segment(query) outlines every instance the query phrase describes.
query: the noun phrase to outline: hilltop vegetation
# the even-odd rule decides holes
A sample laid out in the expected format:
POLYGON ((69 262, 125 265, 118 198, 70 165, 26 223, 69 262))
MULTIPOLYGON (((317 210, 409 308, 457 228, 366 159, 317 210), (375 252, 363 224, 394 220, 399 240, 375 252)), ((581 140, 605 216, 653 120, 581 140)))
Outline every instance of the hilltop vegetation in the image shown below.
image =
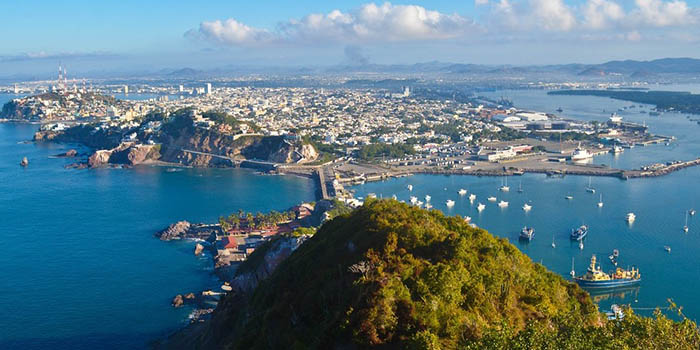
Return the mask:
POLYGON ((389 200, 373 200, 352 212, 341 215, 325 224, 250 294, 229 294, 222 300, 208 324, 199 326, 197 334, 171 339, 170 346, 175 348, 230 349, 598 349, 699 349, 700 337, 696 324, 691 321, 674 322, 658 312, 654 318, 641 317, 628 310, 622 321, 607 321, 584 290, 533 262, 505 239, 497 238, 482 229, 471 228, 460 217, 447 217, 437 211, 427 211, 389 200))

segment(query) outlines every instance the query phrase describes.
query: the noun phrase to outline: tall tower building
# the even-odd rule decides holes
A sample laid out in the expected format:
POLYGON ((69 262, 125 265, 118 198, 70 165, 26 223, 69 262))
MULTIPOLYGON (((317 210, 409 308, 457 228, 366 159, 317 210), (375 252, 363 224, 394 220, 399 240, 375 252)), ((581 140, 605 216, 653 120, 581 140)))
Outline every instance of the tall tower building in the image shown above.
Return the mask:
POLYGON ((211 83, 207 83, 206 86, 206 94, 211 94, 212 92, 212 87, 211 83))
POLYGON ((128 94, 129 93, 129 89, 128 85, 124 85, 123 89, 124 93, 124 94, 128 94))

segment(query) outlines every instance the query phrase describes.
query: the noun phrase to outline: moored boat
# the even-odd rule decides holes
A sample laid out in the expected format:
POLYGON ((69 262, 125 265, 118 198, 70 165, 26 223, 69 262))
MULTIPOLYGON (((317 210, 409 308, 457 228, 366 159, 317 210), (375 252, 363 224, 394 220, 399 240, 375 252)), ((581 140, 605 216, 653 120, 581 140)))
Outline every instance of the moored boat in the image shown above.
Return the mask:
POLYGON ((524 240, 531 241, 534 237, 534 229, 531 227, 523 227, 522 229, 519 237, 524 240))
POLYGON ((626 286, 637 284, 641 281, 641 275, 638 269, 632 268, 628 270, 617 267, 612 273, 606 273, 602 271, 600 267, 596 265, 596 257, 594 254, 591 259, 591 263, 588 268, 586 274, 574 278, 574 281, 582 287, 593 288, 610 288, 626 286))
POLYGON ((582 225, 576 229, 572 229, 571 235, 570 236, 572 240, 580 241, 584 239, 587 235, 588 231, 588 226, 586 225, 582 225))

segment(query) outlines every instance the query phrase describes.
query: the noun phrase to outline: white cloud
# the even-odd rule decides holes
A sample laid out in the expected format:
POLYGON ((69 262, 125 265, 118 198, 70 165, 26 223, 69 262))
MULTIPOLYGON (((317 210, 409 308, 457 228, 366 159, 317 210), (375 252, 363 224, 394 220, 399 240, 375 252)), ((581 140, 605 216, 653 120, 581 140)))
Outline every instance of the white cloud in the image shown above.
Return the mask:
POLYGON ((624 11, 620 5, 612 1, 604 0, 590 0, 585 4, 584 4, 582 9, 583 19, 583 24, 586 28, 595 29, 602 29, 607 28, 620 21, 625 17, 624 11))
POLYGON ((636 0, 630 9, 621 5, 623 0, 586 0, 577 5, 570 5, 571 0, 475 0, 475 6, 483 6, 486 10, 479 22, 459 14, 451 14, 428 9, 415 5, 401 5, 368 3, 350 11, 336 10, 326 13, 312 13, 300 18, 278 23, 273 29, 254 28, 233 19, 202 22, 198 28, 188 31, 185 36, 227 46, 261 46, 285 45, 294 46, 355 45, 418 41, 465 40, 472 38, 487 40, 509 38, 513 40, 569 40, 579 38, 590 40, 617 40, 637 41, 674 36, 674 30, 698 34, 698 28, 694 27, 700 17, 700 9, 689 6, 684 0, 636 0))
POLYGON ((697 14, 692 14, 686 2, 677 0, 670 1, 654 0, 634 0, 637 7, 630 15, 635 23, 657 27, 675 26, 691 24, 695 23, 697 19, 697 14))
POLYGON ((191 30, 186 33, 187 37, 203 38, 220 44, 231 45, 257 45, 271 42, 299 44, 319 44, 333 42, 389 42, 419 40, 440 40, 466 36, 479 30, 478 26, 471 20, 456 14, 447 14, 414 5, 393 5, 387 2, 381 5, 369 3, 349 12, 335 10, 325 14, 310 14, 300 19, 291 20, 278 24, 274 31, 252 28, 233 19, 222 21, 203 22, 197 30, 191 30))
POLYGON ((532 14, 536 17, 540 26, 547 30, 566 31, 571 30, 576 24, 576 20, 571 9, 561 0, 530 0, 530 6, 532 10, 532 14))
POLYGON ((256 45, 265 43, 271 40, 273 36, 270 32, 248 26, 233 19, 228 19, 223 22, 219 20, 202 22, 198 30, 190 30, 185 35, 191 37, 203 37, 209 40, 222 44, 233 45, 231 44, 246 45, 256 45))

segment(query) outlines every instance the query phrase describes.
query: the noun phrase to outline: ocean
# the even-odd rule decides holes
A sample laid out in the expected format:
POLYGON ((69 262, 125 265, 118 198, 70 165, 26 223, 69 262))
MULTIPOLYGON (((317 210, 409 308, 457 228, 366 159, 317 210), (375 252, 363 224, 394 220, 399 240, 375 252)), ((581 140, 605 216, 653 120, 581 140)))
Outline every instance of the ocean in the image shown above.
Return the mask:
POLYGON ((155 232, 178 220, 197 222, 215 222, 219 215, 226 215, 241 209, 254 212, 285 209, 302 201, 314 201, 314 183, 309 179, 290 176, 262 176, 245 169, 184 169, 172 173, 157 167, 86 170, 63 169, 71 160, 50 157, 72 148, 84 151, 74 145, 38 144, 29 142, 38 125, 0 123, 0 243, 4 248, 0 258, 0 349, 145 349, 149 343, 185 325, 191 309, 173 309, 169 303, 176 294, 219 287, 209 258, 193 256, 194 242, 162 242, 153 236, 155 232), (26 155, 30 165, 23 169, 18 163, 26 155))

